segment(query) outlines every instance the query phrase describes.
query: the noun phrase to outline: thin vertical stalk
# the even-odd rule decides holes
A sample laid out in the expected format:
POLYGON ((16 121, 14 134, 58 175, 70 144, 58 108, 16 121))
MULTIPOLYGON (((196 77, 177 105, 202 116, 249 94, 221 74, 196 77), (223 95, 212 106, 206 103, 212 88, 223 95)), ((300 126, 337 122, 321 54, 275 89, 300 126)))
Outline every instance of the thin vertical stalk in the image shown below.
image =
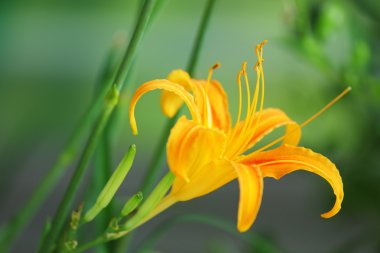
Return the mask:
POLYGON ((104 67, 99 79, 99 85, 90 107, 88 109, 84 114, 68 141, 65 145, 61 154, 53 165, 48 171, 41 182, 33 192, 30 197, 24 205, 10 220, 4 227, 4 234, 0 236, 0 252, 7 252, 17 236, 35 214, 54 186, 61 176, 65 168, 66 168, 72 163, 82 146, 83 140, 90 127, 90 125, 94 123, 101 109, 102 104, 107 93, 111 86, 113 79, 112 72, 115 68, 114 63, 121 45, 115 44, 111 49, 106 59, 104 67))
POLYGON ((52 227, 48 235, 42 243, 42 246, 40 250, 41 253, 50 252, 65 222, 67 216, 70 211, 73 200, 80 183, 83 176, 89 160, 92 154, 96 147, 99 138, 107 122, 109 117, 117 103, 118 95, 117 95, 111 100, 112 102, 106 104, 103 110, 103 112, 92 132, 86 144, 86 146, 73 175, 70 181, 69 185, 59 206, 52 222, 52 227))
MULTIPOLYGON (((115 115, 115 111, 111 117, 102 135, 101 135, 98 147, 96 151, 92 181, 93 186, 88 192, 89 197, 95 202, 97 196, 97 192, 99 192, 106 183, 108 179, 112 173, 112 158, 111 147, 110 134, 112 130, 111 126, 115 115)), ((95 221, 95 231, 101 232, 105 230, 113 214, 114 206, 112 201, 105 209, 102 213, 100 213, 95 221)), ((113 81, 115 75, 115 71, 121 59, 122 54, 115 54, 120 52, 115 52, 109 56, 107 67, 108 65, 110 67, 104 69, 101 80, 109 80, 113 81)), ((110 244, 100 245, 96 250, 97 253, 105 253, 112 252, 110 244)), ((120 43, 121 38, 115 38, 115 47, 119 47, 125 43, 120 43)), ((96 88, 101 89, 105 82, 99 82, 96 88)))
MULTIPOLYGON (((181 113, 181 108, 173 118, 167 120, 164 128, 164 132, 162 133, 152 159, 149 166, 147 171, 144 177, 141 189, 144 195, 148 194, 151 190, 157 178, 160 173, 160 169, 162 165, 165 158, 165 150, 164 148, 171 129, 174 125, 178 118, 181 113)), ((194 74, 204 40, 204 38, 211 16, 212 11, 215 4, 215 0, 208 0, 207 4, 200 23, 194 43, 188 64, 186 69, 191 76, 195 75, 194 74)))
POLYGON ((69 166, 74 159, 80 148, 84 136, 92 122, 94 122, 99 110, 101 104, 110 86, 109 85, 100 92, 99 97, 94 102, 90 109, 86 112, 84 117, 67 143, 63 151, 56 162, 51 168, 43 180, 37 187, 23 207, 17 212, 5 226, 4 233, 1 237, 0 246, 0 252, 7 252, 15 239, 28 222, 34 215, 50 192, 50 189, 53 187, 60 177, 65 168, 69 166))
POLYGON ((141 12, 135 29, 133 33, 132 38, 129 44, 126 52, 114 79, 114 84, 120 92, 126 84, 125 80, 131 68, 133 63, 134 57, 141 43, 142 38, 148 25, 150 17, 154 11, 157 0, 145 0, 145 2, 141 12))
POLYGON ((157 0, 146 0, 145 2, 131 40, 117 72, 113 83, 113 87, 109 93, 110 97, 104 107, 97 123, 90 136, 77 166, 62 200, 54 217, 52 224, 52 228, 49 234, 42 244, 40 252, 43 253, 50 252, 56 241, 58 236, 62 229, 75 197, 75 193, 81 182, 83 176, 88 166, 87 166, 92 154, 96 147, 100 136, 104 129, 118 101, 120 90, 123 88, 125 79, 128 74, 140 43, 155 5, 157 0))
POLYGON ((214 7, 215 3, 216 0, 208 0, 198 31, 196 36, 192 50, 188 64, 186 69, 190 76, 193 76, 195 71, 196 65, 197 65, 201 49, 204 41, 204 37, 209 24, 210 19, 212 11, 214 7))
MULTIPOLYGON (((106 127, 105 131, 101 137, 99 143, 97 150, 96 150, 94 171, 93 174, 93 187, 91 187, 90 195, 95 203, 97 194, 101 191, 102 187, 106 184, 107 180, 110 176, 110 152, 109 139, 105 135, 109 127, 106 127)), ((103 212, 98 215, 95 221, 95 228, 96 234, 106 229, 112 214, 113 207, 111 206, 112 202, 107 206, 103 212)), ((110 252, 108 243, 104 245, 100 245, 96 250, 97 253, 105 253, 110 252)))

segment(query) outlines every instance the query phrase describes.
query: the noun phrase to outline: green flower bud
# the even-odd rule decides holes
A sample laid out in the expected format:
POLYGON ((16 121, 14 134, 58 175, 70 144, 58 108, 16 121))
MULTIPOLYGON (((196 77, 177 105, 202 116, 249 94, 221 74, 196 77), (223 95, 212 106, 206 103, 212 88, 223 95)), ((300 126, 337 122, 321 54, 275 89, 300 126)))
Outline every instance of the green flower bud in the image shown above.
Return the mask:
POLYGON ((118 166, 97 198, 96 202, 93 207, 88 210, 84 217, 84 222, 89 222, 95 218, 110 202, 119 188, 129 171, 132 165, 135 156, 136 150, 136 146, 132 144, 128 151, 128 152, 118 166))
POLYGON ((126 216, 135 210, 139 205, 143 199, 143 194, 142 192, 138 192, 127 201, 122 210, 121 213, 122 216, 126 216))

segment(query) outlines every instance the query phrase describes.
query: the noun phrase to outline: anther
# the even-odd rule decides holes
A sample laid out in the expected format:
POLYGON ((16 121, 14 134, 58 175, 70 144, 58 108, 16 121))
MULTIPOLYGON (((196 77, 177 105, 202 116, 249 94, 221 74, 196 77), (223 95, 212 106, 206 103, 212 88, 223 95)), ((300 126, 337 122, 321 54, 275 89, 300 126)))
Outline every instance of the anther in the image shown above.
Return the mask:
POLYGON ((247 63, 245 60, 242 65, 242 73, 245 74, 246 74, 246 67, 247 63))
POLYGON ((220 67, 221 66, 220 63, 215 63, 210 69, 209 71, 215 70, 216 69, 220 67))

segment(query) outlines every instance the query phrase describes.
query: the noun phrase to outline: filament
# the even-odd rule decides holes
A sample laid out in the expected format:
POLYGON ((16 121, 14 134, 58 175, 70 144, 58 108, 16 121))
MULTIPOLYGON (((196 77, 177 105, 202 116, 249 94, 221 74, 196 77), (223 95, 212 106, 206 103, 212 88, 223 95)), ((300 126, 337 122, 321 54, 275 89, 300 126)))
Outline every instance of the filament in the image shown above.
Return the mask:
MULTIPOLYGON (((348 87, 336 97, 332 100, 320 110, 302 123, 301 125, 300 123, 300 128, 302 128, 308 124, 319 116, 334 104, 338 101, 350 91, 351 91, 352 88, 350 86, 348 87)), ((285 139, 286 135, 283 136, 275 140, 259 149, 253 152, 256 153, 257 153, 269 148, 276 144, 284 139, 285 139)), ((293 133, 296 131, 295 130, 288 132, 288 135, 293 133)))

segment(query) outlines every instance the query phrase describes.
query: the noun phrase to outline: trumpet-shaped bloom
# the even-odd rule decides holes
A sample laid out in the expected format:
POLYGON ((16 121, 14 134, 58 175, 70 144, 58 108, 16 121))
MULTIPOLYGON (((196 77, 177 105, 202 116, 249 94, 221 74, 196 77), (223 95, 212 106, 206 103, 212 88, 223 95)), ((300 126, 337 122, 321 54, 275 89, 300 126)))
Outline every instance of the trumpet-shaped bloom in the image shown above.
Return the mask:
POLYGON ((177 112, 184 102, 192 115, 189 120, 185 115, 180 118, 172 129, 167 144, 167 159, 170 170, 176 175, 171 191, 167 197, 162 200, 157 212, 166 208, 177 201, 186 201, 209 193, 221 187, 232 180, 238 179, 240 191, 237 228, 242 232, 248 230, 252 225, 260 207, 263 191, 263 177, 270 177, 278 179, 287 174, 300 169, 312 172, 324 178, 331 186, 336 197, 335 203, 332 209, 321 216, 327 219, 339 212, 343 198, 343 186, 341 178, 335 165, 325 157, 308 149, 297 146, 301 135, 301 126, 291 119, 282 110, 273 108, 263 109, 264 93, 263 48, 264 42, 256 46, 256 53, 258 60, 254 67, 256 73, 256 82, 255 89, 251 92, 245 62, 238 76, 239 102, 237 120, 233 125, 229 112, 227 96, 220 83, 212 79, 212 72, 218 65, 212 66, 207 80, 200 80, 192 79, 184 70, 174 70, 166 80, 153 80, 142 85, 136 92, 132 100, 130 110, 130 120, 133 133, 137 135, 137 128, 134 113, 135 106, 139 98, 146 92, 157 89, 162 89, 161 98, 161 106, 164 113, 169 117, 173 117, 177 112), (285 134, 279 139, 259 149, 254 149, 255 144, 272 131, 281 126, 286 126, 285 134), (273 147, 278 141, 282 141, 279 147, 273 147))

